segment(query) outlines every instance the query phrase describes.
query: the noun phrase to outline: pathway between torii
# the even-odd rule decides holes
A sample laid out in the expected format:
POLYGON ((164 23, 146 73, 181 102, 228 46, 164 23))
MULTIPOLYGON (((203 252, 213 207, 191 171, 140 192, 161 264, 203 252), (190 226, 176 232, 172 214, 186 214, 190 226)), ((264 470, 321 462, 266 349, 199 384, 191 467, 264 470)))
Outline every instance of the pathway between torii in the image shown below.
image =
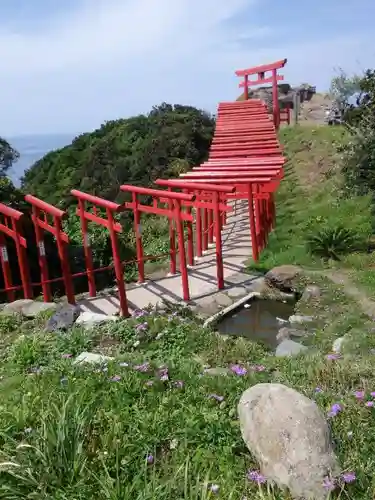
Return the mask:
MULTIPOLYGON (((242 200, 232 205, 234 210, 227 215, 227 223, 222 232, 225 288, 237 287, 256 278, 244 272, 244 263, 251 258, 251 245, 249 219, 248 205, 246 201, 242 200)), ((172 276, 168 276, 154 280, 150 280, 138 285, 127 285, 127 296, 130 312, 136 309, 141 309, 150 305, 154 306, 164 299, 173 303, 182 302, 182 287, 180 273, 172 276)), ((218 292, 217 284, 215 248, 211 248, 200 258, 196 260, 196 264, 188 270, 191 301, 196 303, 218 292)), ((117 295, 107 295, 84 299, 78 302, 81 310, 110 315, 117 314, 120 304, 117 295)))

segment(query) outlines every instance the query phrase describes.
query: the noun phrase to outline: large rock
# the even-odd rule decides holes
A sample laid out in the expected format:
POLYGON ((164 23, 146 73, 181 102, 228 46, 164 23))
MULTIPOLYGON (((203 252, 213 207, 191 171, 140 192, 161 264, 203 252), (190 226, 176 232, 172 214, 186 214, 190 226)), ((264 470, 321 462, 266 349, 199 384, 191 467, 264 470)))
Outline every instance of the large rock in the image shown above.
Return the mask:
POLYGON ((35 318, 39 314, 43 312, 55 310, 57 308, 57 304, 53 302, 45 302, 37 301, 29 299, 19 299, 4 306, 3 311, 4 314, 21 314, 29 318, 35 318))
POLYGON ((274 287, 284 292, 296 291, 296 281, 298 277, 302 271, 300 267, 292 265, 281 265, 283 266, 278 266, 272 269, 266 273, 265 278, 266 282, 269 286, 274 287))
POLYGON ((298 355, 303 352, 307 350, 307 347, 304 346, 292 340, 288 339, 284 339, 277 347, 275 353, 276 357, 290 357, 298 355))
POLYGON ((24 307, 33 303, 33 300, 29 299, 21 299, 5 304, 2 311, 5 314, 11 315, 14 314, 22 314, 22 310, 24 307))
POLYGON ((65 330, 71 327, 74 323, 78 317, 80 313, 79 307, 70 304, 66 304, 57 309, 51 318, 47 321, 46 326, 46 330, 50 332, 61 330, 65 330))
POLYGON ((296 391, 281 384, 265 384, 256 385, 248 389, 242 394, 238 407, 239 418, 242 436, 248 448, 258 461, 263 475, 269 480, 273 481, 282 488, 288 488, 293 498, 311 500, 324 500, 328 497, 323 482, 326 476, 335 475, 339 472, 338 463, 332 448, 328 426, 325 419, 315 403, 296 391))
POLYGON ((22 309, 22 314, 28 318, 34 318, 38 315, 45 312, 57 310, 57 304, 53 302, 47 302, 33 301, 32 303, 25 305, 22 309))
POLYGON ((120 318, 117 316, 111 316, 103 314, 91 312, 92 311, 83 311, 79 316, 75 322, 76 325, 80 325, 88 329, 92 328, 103 323, 111 321, 116 321, 120 318))
POLYGON ((252 282, 251 289, 258 293, 261 298, 263 299, 276 300, 286 302, 295 302, 295 297, 294 293, 283 292, 274 287, 269 285, 264 276, 260 278, 258 278, 252 282))
POLYGON ((80 364, 84 363, 93 364, 105 364, 114 359, 114 358, 95 353, 86 352, 82 352, 82 353, 78 355, 74 361, 74 364, 80 364))

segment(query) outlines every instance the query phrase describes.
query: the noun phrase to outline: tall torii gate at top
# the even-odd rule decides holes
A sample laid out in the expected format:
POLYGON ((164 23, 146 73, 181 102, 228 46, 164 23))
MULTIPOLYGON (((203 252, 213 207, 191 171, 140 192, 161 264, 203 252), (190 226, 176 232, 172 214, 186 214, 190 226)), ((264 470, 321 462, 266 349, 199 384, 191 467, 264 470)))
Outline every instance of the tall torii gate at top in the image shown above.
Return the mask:
POLYGON ((280 110, 278 96, 278 92, 277 81, 284 81, 284 76, 277 73, 278 70, 284 68, 287 62, 287 59, 283 59, 273 63, 250 68, 236 71, 235 74, 239 77, 243 77, 243 81, 239 85, 240 88, 244 88, 244 100, 249 100, 249 87, 259 85, 271 83, 272 87, 273 117, 275 128, 278 129, 280 125, 280 110), (257 75, 257 79, 252 80, 248 78, 253 75, 257 75), (269 73, 270 71, 272 76, 266 77, 266 73, 269 73))
POLYGON ((32 299, 36 290, 41 289, 45 303, 52 300, 51 285, 56 282, 63 282, 67 301, 72 304, 76 303, 74 278, 85 275, 90 299, 97 296, 95 273, 108 269, 113 269, 117 285, 120 312, 124 317, 129 315, 127 291, 124 276, 125 265, 130 261, 121 261, 118 236, 123 230, 118 217, 125 210, 133 211, 136 257, 133 261, 138 266, 138 283, 142 286, 145 281, 144 263, 151 259, 170 257, 170 275, 180 275, 183 301, 190 301, 189 268, 196 266, 195 257, 200 257, 213 246, 215 276, 218 290, 225 288, 225 267, 226 257, 222 242, 222 230, 227 224, 227 215, 233 212, 233 200, 244 200, 248 214, 248 237, 254 262, 258 260, 260 253, 267 244, 268 235, 275 225, 275 204, 274 195, 283 177, 283 167, 285 160, 276 132, 280 122, 280 114, 276 83, 284 78, 276 72, 285 66, 287 60, 283 59, 274 63, 237 71, 236 75, 245 78, 239 87, 244 87, 245 101, 219 102, 215 131, 207 161, 175 179, 160 179, 155 181, 156 186, 166 189, 128 185, 119 186, 121 190, 129 194, 131 201, 121 204, 73 189, 71 193, 77 201, 76 215, 80 221, 86 270, 72 275, 68 254, 69 236, 64 232, 63 221, 67 213, 28 193, 25 198, 31 209, 31 218, 25 223, 26 214, 0 203, 0 268, 5 286, 0 292, 5 294, 10 302, 21 297, 32 299), (145 255, 142 242, 141 213, 163 216, 168 219, 170 247, 168 254, 145 255), (89 230, 89 223, 97 224, 107 229, 112 248, 113 262, 110 266, 94 268, 89 230), (35 283, 31 281, 26 250, 31 241, 27 241, 24 234, 26 223, 34 226, 41 280, 35 283), (259 99, 249 99, 248 86, 272 83, 273 95, 273 120, 271 120, 265 103, 259 99), (44 236, 46 232, 51 234, 55 239, 61 266, 61 277, 50 278, 48 252, 44 243, 44 236), (17 277, 10 263, 9 243, 13 240, 13 252, 16 256, 19 268, 17 277), (153 199, 151 204, 142 203, 144 194, 153 199), (249 80, 249 75, 258 75, 257 80, 249 80), (271 77, 264 76, 271 71, 271 77))

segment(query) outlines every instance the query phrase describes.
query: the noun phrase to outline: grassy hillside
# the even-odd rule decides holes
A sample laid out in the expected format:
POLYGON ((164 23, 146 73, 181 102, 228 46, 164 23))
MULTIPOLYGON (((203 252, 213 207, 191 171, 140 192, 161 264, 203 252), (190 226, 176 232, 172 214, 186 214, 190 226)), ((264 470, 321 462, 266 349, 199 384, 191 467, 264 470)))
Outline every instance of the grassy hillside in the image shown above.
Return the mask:
POLYGON ((242 442, 237 415, 237 405, 242 392, 258 382, 279 382, 294 388, 315 401, 325 415, 338 403, 342 411, 329 421, 342 471, 334 497, 327 490, 327 498, 373 500, 375 486, 372 461, 375 451, 375 419, 374 408, 375 386, 373 322, 363 310, 365 305, 375 306, 365 295, 357 295, 358 302, 320 273, 344 271, 372 290, 371 253, 350 250, 337 261, 325 261, 309 253, 307 247, 308 235, 343 225, 365 240, 371 232, 371 210, 369 197, 352 197, 342 189, 339 146, 347 139, 343 129, 326 127, 314 128, 302 127, 282 130, 281 135, 289 159, 285 179, 277 196, 278 214, 277 227, 258 266, 265 270, 278 264, 295 263, 317 272, 306 276, 301 286, 314 282, 320 287, 321 297, 313 303, 298 303, 297 312, 318 317, 317 331, 302 340, 311 349, 309 355, 289 359, 277 358, 263 346, 240 338, 225 338, 207 329, 186 310, 171 310, 162 315, 144 311, 134 317, 90 330, 75 327, 65 334, 49 334, 44 331, 45 314, 26 322, 21 317, 0 315, 0 390, 2 396, 0 418, 0 497, 9 500, 93 500, 99 498, 110 500, 207 500, 212 498, 231 500, 290 500, 288 493, 253 481, 249 472, 258 470, 258 465, 242 442), (81 367, 71 363, 75 356, 87 350, 113 356, 114 360, 99 369, 91 366, 81 367), (330 357, 333 341, 345 333, 347 339, 341 357, 330 357), (228 370, 229 376, 208 376, 205 370, 208 366, 228 370), (232 370, 233 365, 240 365, 243 371, 232 370))
POLYGON ((262 254, 258 268, 268 269, 276 265, 289 263, 302 265, 309 268, 342 268, 353 274, 360 281, 370 281, 361 274, 362 267, 370 268, 374 259, 373 254, 367 252, 367 246, 356 249, 347 248, 335 263, 332 259, 324 260, 308 251, 309 237, 319 235, 323 230, 332 231, 338 227, 344 227, 361 242, 366 242, 372 233, 372 212, 370 196, 354 196, 344 189, 341 174, 341 158, 340 147, 348 140, 345 130, 339 127, 330 127, 326 126, 312 127, 282 128, 280 135, 288 161, 285 170, 285 177, 277 194, 277 220, 276 229, 271 235, 268 247, 262 254))
POLYGON ((260 345, 239 338, 227 339, 203 328, 200 322, 183 311, 158 315, 146 313, 89 331, 76 326, 64 335, 48 334, 43 331, 45 315, 24 323, 19 317, 0 316, 1 347, 0 388, 2 396, 0 418, 1 447, 0 454, 0 498, 16 500, 36 498, 40 500, 93 500, 99 498, 111 500, 199 500, 217 499, 291 500, 287 493, 249 479, 248 471, 258 471, 258 465, 242 442, 237 415, 237 405, 242 392, 251 385, 262 382, 279 382, 294 388, 316 401, 324 413, 328 413, 332 405, 339 403, 344 410, 330 422, 343 472, 354 472, 357 477, 353 484, 338 483, 341 498, 373 500, 372 457, 375 452, 375 416, 365 402, 375 388, 374 356, 375 340, 369 332, 369 323, 365 316, 358 313, 358 307, 328 282, 318 279, 323 295, 314 306, 300 306, 300 312, 319 315, 320 323, 317 334, 306 341, 314 347, 314 353, 306 358, 277 358, 260 345), (84 349, 114 356, 115 360, 98 369, 92 366, 82 367, 72 364, 74 357, 84 349), (341 359, 333 360, 328 356, 333 340, 344 332, 354 332, 354 326, 364 332, 360 343, 353 337, 341 359), (233 365, 240 365, 243 369, 240 375, 210 376, 204 372, 207 365, 230 371, 233 365), (367 393, 364 401, 356 399, 352 393, 362 390, 367 393))

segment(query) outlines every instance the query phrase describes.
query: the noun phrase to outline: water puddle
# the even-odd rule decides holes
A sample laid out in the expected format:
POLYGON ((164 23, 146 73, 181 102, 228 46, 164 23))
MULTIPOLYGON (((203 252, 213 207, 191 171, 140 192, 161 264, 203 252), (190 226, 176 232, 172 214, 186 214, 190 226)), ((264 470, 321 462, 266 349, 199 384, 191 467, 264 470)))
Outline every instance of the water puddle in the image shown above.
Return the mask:
POLYGON ((280 301, 256 299, 249 301, 250 308, 241 307, 240 309, 233 311, 233 314, 225 317, 216 325, 217 330, 222 334, 229 335, 236 335, 251 339, 251 340, 262 343, 272 348, 276 348, 278 343, 276 337, 279 329, 285 326, 281 320, 287 321, 290 316, 294 314, 294 302, 285 303, 280 301))

